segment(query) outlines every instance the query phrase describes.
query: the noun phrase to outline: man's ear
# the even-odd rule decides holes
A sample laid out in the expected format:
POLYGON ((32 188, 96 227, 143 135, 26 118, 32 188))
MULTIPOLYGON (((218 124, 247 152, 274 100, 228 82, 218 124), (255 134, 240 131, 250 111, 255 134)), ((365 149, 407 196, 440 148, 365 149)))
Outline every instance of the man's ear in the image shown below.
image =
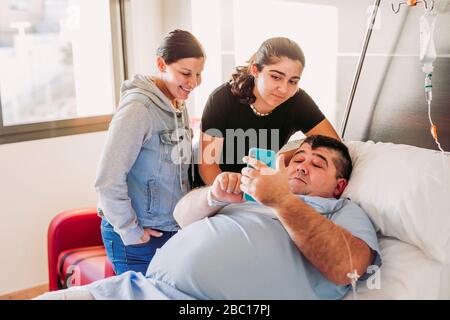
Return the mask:
POLYGON ((334 192, 334 196, 335 198, 339 198, 344 191, 348 183, 346 179, 342 178, 340 178, 337 180, 337 184, 334 192))
POLYGON ((166 66, 165 60, 162 57, 158 56, 156 61, 157 69, 161 72, 165 72, 166 66))

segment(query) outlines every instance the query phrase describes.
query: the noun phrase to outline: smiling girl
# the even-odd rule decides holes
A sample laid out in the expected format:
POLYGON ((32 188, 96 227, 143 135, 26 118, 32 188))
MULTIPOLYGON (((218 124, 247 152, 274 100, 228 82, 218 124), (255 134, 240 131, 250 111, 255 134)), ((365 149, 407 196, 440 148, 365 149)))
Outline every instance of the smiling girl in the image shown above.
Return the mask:
POLYGON ((195 37, 187 31, 176 30, 169 33, 163 40, 157 51, 156 65, 159 72, 157 76, 136 75, 132 80, 125 81, 122 86, 120 104, 111 122, 105 147, 100 162, 95 185, 99 198, 98 212, 102 218, 101 231, 108 258, 112 261, 116 275, 130 270, 145 273, 147 268, 156 250, 162 246, 179 228, 172 215, 176 203, 189 190, 188 169, 191 161, 191 132, 187 110, 184 102, 200 83, 205 61, 204 49, 195 37))

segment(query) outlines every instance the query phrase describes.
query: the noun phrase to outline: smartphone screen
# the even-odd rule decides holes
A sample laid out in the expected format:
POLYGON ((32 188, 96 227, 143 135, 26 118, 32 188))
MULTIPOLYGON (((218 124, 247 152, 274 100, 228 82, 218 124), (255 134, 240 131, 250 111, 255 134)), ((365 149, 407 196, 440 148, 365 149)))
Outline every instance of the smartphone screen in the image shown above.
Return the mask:
MULTIPOLYGON (((255 158, 256 159, 264 163, 268 166, 274 169, 276 169, 276 154, 274 151, 265 149, 255 148, 251 148, 249 151, 249 157, 255 158)), ((248 201, 251 201, 256 202, 256 200, 251 196, 245 193, 244 194, 244 199, 248 201)), ((247 164, 247 167, 251 167, 251 165, 247 164)))

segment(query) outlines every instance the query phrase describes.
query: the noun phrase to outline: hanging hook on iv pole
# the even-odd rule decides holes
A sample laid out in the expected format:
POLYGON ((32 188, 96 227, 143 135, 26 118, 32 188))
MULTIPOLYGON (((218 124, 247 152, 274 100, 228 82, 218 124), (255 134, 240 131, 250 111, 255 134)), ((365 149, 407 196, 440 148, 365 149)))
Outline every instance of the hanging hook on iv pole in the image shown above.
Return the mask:
POLYGON ((397 8, 395 8, 395 6, 392 2, 391 5, 392 9, 395 14, 399 13, 401 5, 416 6, 417 4, 418 3, 423 3, 427 12, 431 12, 434 8, 435 4, 435 1, 433 0, 428 0, 431 4, 430 8, 429 5, 427 1, 425 0, 418 1, 416 0, 406 0, 408 1, 398 3, 397 8))

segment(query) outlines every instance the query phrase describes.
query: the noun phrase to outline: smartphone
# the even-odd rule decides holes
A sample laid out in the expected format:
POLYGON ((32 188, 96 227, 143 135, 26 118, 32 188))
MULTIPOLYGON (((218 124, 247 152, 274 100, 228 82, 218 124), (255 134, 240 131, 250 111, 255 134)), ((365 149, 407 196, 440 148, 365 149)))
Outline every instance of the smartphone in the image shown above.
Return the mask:
MULTIPOLYGON (((249 151, 249 157, 255 158, 256 159, 264 163, 268 166, 274 169, 276 169, 276 153, 272 150, 263 149, 259 148, 251 148, 249 151)), ((251 201, 256 202, 256 200, 251 196, 245 193, 244 194, 244 199, 248 201, 251 201)), ((252 167, 251 165, 247 164, 247 167, 252 167)))

